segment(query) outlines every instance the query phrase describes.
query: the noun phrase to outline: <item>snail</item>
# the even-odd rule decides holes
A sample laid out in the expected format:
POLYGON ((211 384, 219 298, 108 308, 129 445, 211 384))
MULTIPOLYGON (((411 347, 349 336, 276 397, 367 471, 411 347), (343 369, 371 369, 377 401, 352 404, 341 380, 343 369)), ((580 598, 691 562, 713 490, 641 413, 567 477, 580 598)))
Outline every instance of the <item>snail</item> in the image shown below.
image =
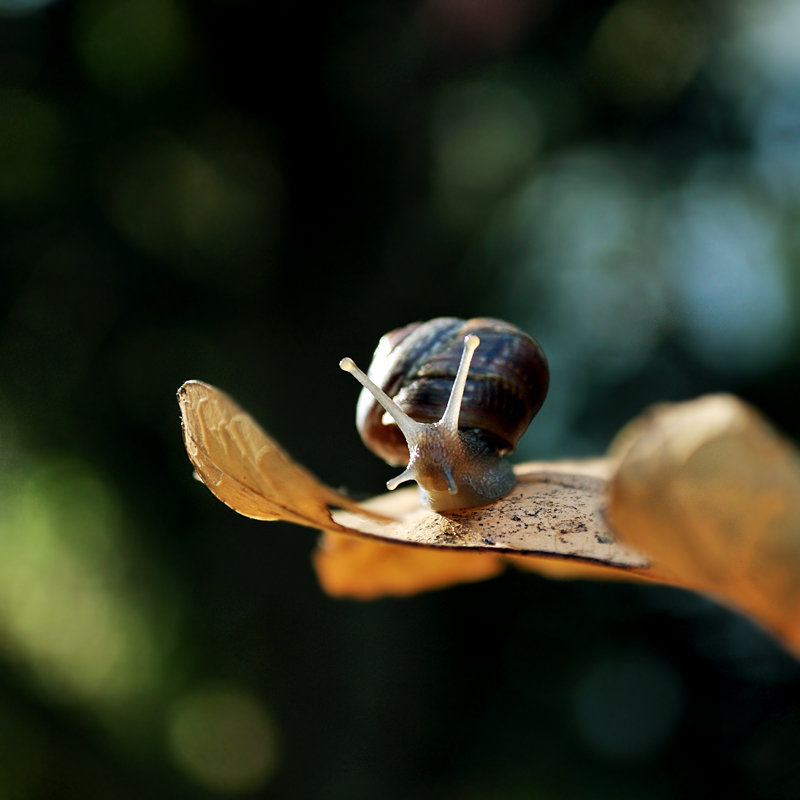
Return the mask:
POLYGON ((490 318, 463 319, 443 317, 397 329, 381 337, 367 375, 349 358, 341 359, 340 368, 354 375, 363 386, 357 405, 356 424, 365 445, 391 465, 405 465, 405 470, 386 484, 391 491, 407 480, 418 482, 424 505, 437 512, 485 505, 508 494, 517 483, 512 465, 502 457, 513 451, 546 397, 549 379, 546 356, 534 338, 509 323, 490 318))

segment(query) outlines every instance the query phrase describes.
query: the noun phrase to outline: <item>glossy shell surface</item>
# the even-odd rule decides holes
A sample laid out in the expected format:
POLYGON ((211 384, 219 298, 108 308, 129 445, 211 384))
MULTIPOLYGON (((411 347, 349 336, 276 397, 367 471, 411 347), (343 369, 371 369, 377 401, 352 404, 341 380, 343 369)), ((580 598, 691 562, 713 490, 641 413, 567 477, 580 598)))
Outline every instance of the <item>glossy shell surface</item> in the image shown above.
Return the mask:
MULTIPOLYGON (((533 337, 508 323, 493 318, 475 318, 468 320, 444 316, 423 323, 414 323, 386 334, 378 343, 368 374, 411 418, 421 422, 434 422, 440 419, 447 403, 463 350, 463 337, 472 332, 480 337, 481 343, 474 355, 464 396, 459 423, 460 429, 477 429, 484 440, 499 453, 511 452, 543 403, 550 382, 546 356, 533 337)), ((400 430, 384 416, 384 410, 366 390, 362 390, 357 407, 357 426, 365 445, 391 465, 405 465, 408 461, 408 448, 400 430)))

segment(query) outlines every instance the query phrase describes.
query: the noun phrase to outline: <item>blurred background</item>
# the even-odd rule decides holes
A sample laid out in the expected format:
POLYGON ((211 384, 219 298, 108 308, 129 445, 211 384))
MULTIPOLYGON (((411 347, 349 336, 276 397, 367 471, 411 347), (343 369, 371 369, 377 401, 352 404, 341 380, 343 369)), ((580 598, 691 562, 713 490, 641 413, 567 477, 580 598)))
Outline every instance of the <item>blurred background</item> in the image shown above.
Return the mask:
POLYGON ((800 389, 800 0, 351 0, 312 5, 241 0, 0 0, 0 798, 165 798, 607 800, 727 797, 778 800, 800 797, 800 668, 752 624, 700 597, 662 588, 557 581, 511 572, 496 580, 407 599, 361 603, 331 600, 318 589, 309 559, 316 532, 239 518, 193 479, 182 443, 175 391, 185 379, 203 379, 228 391, 325 482, 375 494, 395 472, 362 448, 353 423, 358 386, 336 366, 346 354, 365 367, 381 334, 411 321, 444 315, 504 317, 535 334, 550 355, 551 396, 517 453, 520 460, 601 454, 619 427, 651 403, 731 390, 755 404, 789 437, 800 438, 797 399, 800 389))

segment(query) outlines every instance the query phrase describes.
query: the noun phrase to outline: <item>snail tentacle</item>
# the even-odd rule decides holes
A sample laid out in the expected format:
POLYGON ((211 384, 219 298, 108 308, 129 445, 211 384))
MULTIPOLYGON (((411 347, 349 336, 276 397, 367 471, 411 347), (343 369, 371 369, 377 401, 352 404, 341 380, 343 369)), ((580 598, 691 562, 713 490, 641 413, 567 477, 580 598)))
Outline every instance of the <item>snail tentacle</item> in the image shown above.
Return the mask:
POLYGON ((407 439, 416 435, 422 425, 410 417, 379 387, 361 370, 357 366, 351 358, 344 358, 338 363, 341 369, 353 375, 375 398, 384 408, 405 435, 407 439))
POLYGON ((464 347, 457 373, 446 408, 440 420, 439 425, 453 431, 457 431, 464 392, 473 355, 480 342, 480 338, 472 333, 464 337, 464 347))

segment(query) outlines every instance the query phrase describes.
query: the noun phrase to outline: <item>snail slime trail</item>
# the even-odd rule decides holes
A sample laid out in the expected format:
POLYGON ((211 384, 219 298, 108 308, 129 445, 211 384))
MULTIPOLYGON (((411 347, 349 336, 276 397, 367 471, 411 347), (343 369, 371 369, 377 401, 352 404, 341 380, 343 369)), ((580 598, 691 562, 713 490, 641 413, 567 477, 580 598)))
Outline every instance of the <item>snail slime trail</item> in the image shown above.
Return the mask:
POLYGON ((409 325, 386 334, 379 342, 367 375, 348 357, 339 362, 342 369, 353 374, 363 387, 357 406, 357 427, 364 443, 391 465, 404 465, 406 470, 386 484, 390 490, 411 479, 419 483, 424 505, 437 512, 485 505, 506 495, 517 483, 512 467, 502 456, 512 452, 545 399, 549 381, 548 361, 535 339, 509 323, 489 318, 462 319, 447 317, 409 325))

